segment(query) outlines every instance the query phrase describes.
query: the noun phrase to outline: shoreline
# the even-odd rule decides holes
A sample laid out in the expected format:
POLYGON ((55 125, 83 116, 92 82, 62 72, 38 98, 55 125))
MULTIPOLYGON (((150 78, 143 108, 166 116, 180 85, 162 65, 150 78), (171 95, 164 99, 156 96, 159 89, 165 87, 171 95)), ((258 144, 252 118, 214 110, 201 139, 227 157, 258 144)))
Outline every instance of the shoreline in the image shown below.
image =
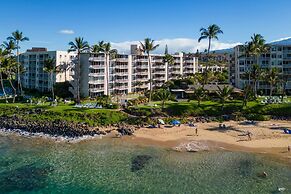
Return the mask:
POLYGON ((173 127, 163 126, 160 128, 141 128, 135 131, 132 136, 123 136, 120 138, 116 138, 118 131, 114 128, 105 128, 100 131, 112 131, 104 134, 86 135, 73 137, 47 134, 42 132, 36 133, 18 129, 0 129, 0 135, 13 135, 31 138, 40 138, 53 141, 51 142, 76 143, 102 139, 106 140, 119 139, 119 140, 143 146, 157 146, 173 150, 178 146, 186 143, 197 142, 208 147, 210 151, 220 150, 233 151, 238 151, 270 155, 287 162, 291 165, 291 152, 287 152, 287 146, 291 144, 291 135, 283 134, 282 129, 284 127, 291 128, 291 122, 272 120, 270 121, 262 121, 251 124, 245 124, 242 122, 230 121, 223 123, 228 127, 224 129, 220 129, 217 127, 220 123, 216 122, 202 123, 196 123, 198 130, 198 136, 195 135, 195 128, 184 125, 173 127), (245 135, 240 136, 248 131, 252 132, 252 139, 250 142, 245 135))

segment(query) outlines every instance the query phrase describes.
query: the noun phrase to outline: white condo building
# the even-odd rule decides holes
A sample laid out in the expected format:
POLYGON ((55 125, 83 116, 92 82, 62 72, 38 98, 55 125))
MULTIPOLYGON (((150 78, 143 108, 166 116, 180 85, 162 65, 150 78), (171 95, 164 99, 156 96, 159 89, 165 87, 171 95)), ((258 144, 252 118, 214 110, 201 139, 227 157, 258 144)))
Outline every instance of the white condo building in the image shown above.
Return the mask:
MULTIPOLYGON (((286 84, 286 90, 289 94, 291 90, 291 39, 272 43, 269 44, 270 48, 267 53, 260 56, 259 60, 259 64, 262 69, 270 68, 274 67, 278 68, 282 75, 286 76, 288 78, 286 84)), ((234 49, 234 54, 235 60, 231 67, 233 75, 232 84, 241 89, 248 83, 248 79, 244 79, 244 74, 251 69, 253 64, 258 63, 254 57, 245 57, 244 53, 245 53, 243 46, 236 46, 234 49)), ((262 90, 266 93, 269 93, 270 87, 268 83, 264 80, 260 80, 258 84, 258 90, 262 90)))
MULTIPOLYGON (((44 70, 44 61, 49 58, 53 58, 56 62, 55 66, 57 67, 62 66, 67 67, 72 66, 73 62, 76 57, 76 53, 69 53, 66 51, 49 51, 45 48, 33 48, 28 50, 24 53, 20 54, 20 63, 24 69, 24 72, 21 78, 21 81, 24 88, 31 89, 35 89, 42 92, 46 92, 50 90, 52 84, 49 76, 44 70)), ((72 80, 70 67, 61 72, 55 73, 54 78, 54 83, 59 82, 71 81, 72 80)))
MULTIPOLYGON (((125 94, 138 92, 142 92, 149 90, 150 70, 148 64, 148 59, 147 55, 132 51, 131 54, 119 54, 117 55, 106 63, 104 54, 81 54, 81 97, 94 97, 102 95, 115 94, 125 94), (109 64, 107 68, 105 64, 109 64)), ((151 54, 152 78, 153 87, 159 87, 168 80, 176 79, 183 76, 187 76, 193 74, 197 71, 197 58, 188 56, 181 53, 173 55, 174 59, 174 64, 168 64, 164 62, 164 55, 151 54)), ((131 48, 136 48, 136 46, 132 46, 131 48)))

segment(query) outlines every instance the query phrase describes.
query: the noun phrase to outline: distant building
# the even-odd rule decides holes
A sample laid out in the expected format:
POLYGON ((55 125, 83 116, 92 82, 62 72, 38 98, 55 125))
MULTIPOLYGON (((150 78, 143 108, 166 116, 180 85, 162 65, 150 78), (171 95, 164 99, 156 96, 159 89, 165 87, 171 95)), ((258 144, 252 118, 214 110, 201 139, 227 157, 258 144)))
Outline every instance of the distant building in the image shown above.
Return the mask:
MULTIPOLYGON (((291 39, 282 41, 274 42, 269 44, 270 48, 268 52, 260 56, 259 61, 259 66, 263 69, 275 67, 279 69, 281 75, 287 78, 286 86, 286 90, 290 95, 291 91, 291 39)), ((241 89, 250 81, 243 75, 248 71, 250 71, 253 65, 257 63, 256 58, 252 56, 245 56, 245 51, 243 45, 235 46, 234 53, 235 61, 232 65, 232 74, 234 75, 234 79, 232 80, 232 84, 241 89)), ((258 84, 258 90, 262 90, 265 93, 269 93, 270 87, 266 81, 261 79, 258 84)), ((276 86, 282 85, 281 83, 276 86)))
MULTIPOLYGON (((49 91, 51 87, 51 83, 49 75, 43 71, 44 67, 44 61, 49 58, 54 58, 56 62, 55 66, 58 67, 62 66, 64 67, 68 67, 73 65, 72 61, 76 58, 76 54, 72 53, 68 53, 67 51, 49 51, 45 48, 40 48, 34 47, 28 50, 20 55, 20 63, 24 69, 24 72, 21 78, 22 86, 28 89, 35 89, 40 91, 45 92, 49 91)), ((70 67, 65 70, 61 72, 55 73, 54 78, 54 83, 59 82, 71 81, 72 80, 70 67)))

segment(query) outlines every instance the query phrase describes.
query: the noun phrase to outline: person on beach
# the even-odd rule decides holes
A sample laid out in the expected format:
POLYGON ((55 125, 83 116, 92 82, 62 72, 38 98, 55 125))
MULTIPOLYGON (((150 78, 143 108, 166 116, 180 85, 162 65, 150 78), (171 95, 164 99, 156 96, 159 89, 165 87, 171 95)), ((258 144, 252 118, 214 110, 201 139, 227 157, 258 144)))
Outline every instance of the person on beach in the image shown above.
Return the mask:
POLYGON ((248 130, 247 135, 250 142, 251 140, 251 134, 248 130))
POLYGON ((290 144, 287 148, 288 152, 291 152, 291 147, 290 144))
POLYGON ((198 127, 196 127, 195 130, 196 136, 198 136, 198 127))

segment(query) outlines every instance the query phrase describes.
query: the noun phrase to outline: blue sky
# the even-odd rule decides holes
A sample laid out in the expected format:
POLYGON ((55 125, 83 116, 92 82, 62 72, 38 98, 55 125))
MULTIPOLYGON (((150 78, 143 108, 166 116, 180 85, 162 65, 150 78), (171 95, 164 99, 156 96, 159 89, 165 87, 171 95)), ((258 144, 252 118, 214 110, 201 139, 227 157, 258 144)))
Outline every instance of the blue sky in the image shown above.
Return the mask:
POLYGON ((24 32, 24 34, 30 38, 29 42, 23 44, 22 50, 32 46, 42 46, 51 49, 56 49, 63 50, 68 48, 68 42, 78 36, 82 36, 91 44, 102 40, 114 42, 116 47, 121 50, 133 41, 143 40, 146 37, 150 37, 164 44, 168 41, 171 46, 170 51, 186 50, 199 48, 201 49, 206 45, 202 42, 200 46, 195 42, 199 35, 199 29, 213 23, 218 24, 225 33, 219 37, 221 44, 217 43, 214 49, 227 47, 237 43, 247 41, 253 33, 260 33, 269 41, 291 36, 291 1, 287 0, 212 0, 205 1, 197 0, 93 0, 19 0, 7 1, 1 1, 0 24, 1 28, 0 33, 0 41, 2 41, 13 31, 18 29, 24 32), (63 34, 59 32, 62 30, 66 30, 74 34, 63 34), (191 46, 192 42, 196 45, 191 46))

